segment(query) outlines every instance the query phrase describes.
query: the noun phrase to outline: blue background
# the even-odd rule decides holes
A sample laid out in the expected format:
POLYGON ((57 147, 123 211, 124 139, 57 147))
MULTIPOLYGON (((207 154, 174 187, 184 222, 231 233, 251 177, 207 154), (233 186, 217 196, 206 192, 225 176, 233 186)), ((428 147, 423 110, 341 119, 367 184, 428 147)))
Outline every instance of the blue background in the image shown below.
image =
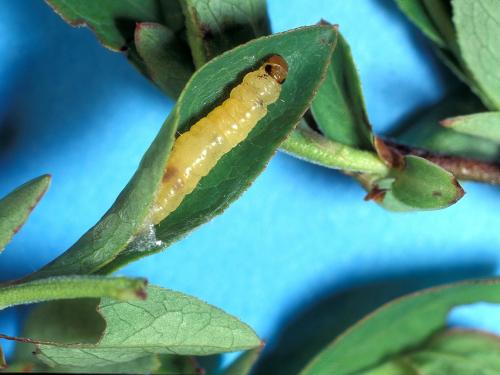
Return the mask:
MULTIPOLYGON (((382 280, 399 285, 402 279, 411 280, 411 288, 464 277, 496 274, 500 239, 499 191, 496 187, 464 182, 467 195, 455 206, 441 211, 404 214, 388 213, 374 204, 363 201, 364 192, 357 183, 337 172, 321 168, 278 153, 248 191, 223 214, 160 254, 139 261, 120 271, 123 275, 145 276, 153 283, 187 293, 220 307, 251 325, 271 346, 293 316, 298 316, 318 299, 382 280)), ((0 0, 0 143, 0 196, 39 174, 52 173, 52 186, 27 223, 0 257, 0 279, 7 280, 30 273, 54 258, 72 244, 103 215, 134 172, 140 159, 162 124, 173 104, 134 69, 123 56, 102 48, 89 30, 70 28, 41 1, 18 1, 0 0)), ((322 18, 338 24, 349 42, 360 73, 370 118, 376 131, 383 132, 418 110, 437 101, 458 83, 434 56, 428 42, 400 13, 391 0, 286 0, 269 0, 269 10, 274 32, 315 23, 322 18)), ((500 331, 500 311, 482 305, 474 310, 462 310, 453 315, 456 322, 500 331)), ((22 321, 23 309, 10 309, 0 313, 0 332, 15 335, 22 321)), ((381 287, 372 292, 384 295, 386 288, 381 287)), ((355 316, 360 312, 344 310, 343 314, 355 316)))

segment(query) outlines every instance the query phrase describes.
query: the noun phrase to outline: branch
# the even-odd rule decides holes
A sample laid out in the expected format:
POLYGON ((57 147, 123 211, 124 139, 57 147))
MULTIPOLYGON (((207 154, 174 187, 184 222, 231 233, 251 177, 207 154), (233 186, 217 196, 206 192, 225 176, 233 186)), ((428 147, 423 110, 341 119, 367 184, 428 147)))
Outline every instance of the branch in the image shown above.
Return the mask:
POLYGON ((432 152, 422 149, 399 144, 394 141, 383 139, 384 143, 393 150, 403 155, 415 155, 426 159, 436 164, 450 172, 457 178, 461 180, 466 180, 482 182, 493 184, 500 185, 500 163, 496 162, 489 162, 458 156, 451 156, 432 152))
MULTIPOLYGON (((295 139, 291 137, 281 146, 282 150, 295 156, 326 167, 343 170, 345 172, 354 172, 380 174, 384 173, 383 168, 372 159, 378 158, 375 152, 363 151, 352 148, 327 139, 321 133, 314 118, 308 110, 301 123, 292 134, 292 136, 306 139, 295 139), (349 151, 342 155, 336 150, 343 148, 349 151)), ((452 156, 429 151, 424 149, 400 144, 393 140, 375 137, 375 143, 379 139, 386 150, 379 149, 378 153, 393 153, 395 157, 407 155, 415 155, 426 159, 438 165, 453 174, 457 179, 481 182, 500 185, 500 163, 484 161, 460 156, 452 156)))

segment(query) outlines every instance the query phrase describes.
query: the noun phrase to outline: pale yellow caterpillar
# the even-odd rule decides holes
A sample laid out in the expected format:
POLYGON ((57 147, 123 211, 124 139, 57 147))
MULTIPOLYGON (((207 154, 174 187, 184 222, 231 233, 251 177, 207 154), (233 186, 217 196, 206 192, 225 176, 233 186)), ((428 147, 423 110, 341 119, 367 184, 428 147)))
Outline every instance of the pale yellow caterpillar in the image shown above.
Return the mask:
POLYGON ((208 174, 222 156, 227 153, 245 139, 258 122, 267 114, 267 106, 277 101, 281 92, 281 85, 286 79, 288 72, 288 65, 282 57, 274 55, 265 62, 260 68, 245 75, 241 83, 232 89, 228 98, 219 106, 214 109, 206 116, 191 126, 190 130, 179 136, 174 143, 164 174, 162 183, 157 193, 149 221, 156 225, 179 206, 185 197, 193 191, 201 179, 208 174))

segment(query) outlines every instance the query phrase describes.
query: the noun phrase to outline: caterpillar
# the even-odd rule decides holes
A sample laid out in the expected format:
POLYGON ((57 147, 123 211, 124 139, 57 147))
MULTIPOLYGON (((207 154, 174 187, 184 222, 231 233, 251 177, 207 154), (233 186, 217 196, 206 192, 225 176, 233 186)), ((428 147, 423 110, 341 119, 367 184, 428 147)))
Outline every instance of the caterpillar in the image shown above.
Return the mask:
POLYGON ((242 142, 256 125, 267 113, 267 106, 277 101, 281 92, 281 86, 288 74, 288 64, 281 56, 275 55, 268 58, 260 68, 245 75, 241 83, 232 89, 228 98, 205 117, 196 122, 190 129, 182 134, 175 140, 163 177, 161 185, 157 192, 151 212, 150 223, 157 224, 177 208, 186 196, 192 192, 202 178, 208 174, 222 156, 242 142))

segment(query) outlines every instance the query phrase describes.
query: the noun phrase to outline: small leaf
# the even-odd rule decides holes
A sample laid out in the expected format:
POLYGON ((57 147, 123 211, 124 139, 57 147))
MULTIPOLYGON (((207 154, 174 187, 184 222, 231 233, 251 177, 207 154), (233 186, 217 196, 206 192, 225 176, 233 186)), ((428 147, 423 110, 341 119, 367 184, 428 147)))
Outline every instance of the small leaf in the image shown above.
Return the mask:
POLYGON ((483 374, 495 374, 500 373, 500 339, 496 336, 477 331, 453 329, 438 334, 416 350, 396 356, 383 364, 359 374, 362 375, 391 374, 407 374, 438 375, 447 374, 460 375, 483 374), (394 372, 387 372, 389 368, 394 369, 394 372))
POLYGON ((131 299, 142 299, 146 298, 145 291, 146 280, 142 279, 133 279, 118 277, 78 276, 67 276, 42 279, 25 283, 15 284, 0 288, 0 310, 14 305, 27 304, 50 300, 63 299, 100 297, 104 296, 116 299, 126 300, 131 299))
POLYGON ((250 0, 246 1, 232 0, 213 1, 207 0, 181 0, 182 6, 186 20, 187 36, 195 64, 198 69, 208 61, 224 52, 255 38, 270 34, 270 27, 265 0, 250 0))
POLYGON ((259 356, 261 349, 260 347, 255 349, 248 351, 242 354, 224 371, 222 375, 248 375, 251 371, 259 356))
POLYGON ((500 146, 493 142, 457 132, 439 125, 439 121, 451 116, 464 115, 480 112, 486 110, 483 104, 467 89, 461 89, 452 93, 436 104, 413 116, 413 118, 391 133, 390 137, 396 138, 398 142, 410 145, 410 146, 424 148, 430 151, 452 155, 488 161, 492 161, 497 160, 500 156, 500 146))
POLYGON ((500 72, 498 68, 498 63, 500 60, 500 26, 500 8, 495 0, 452 0, 454 16, 453 19, 457 32, 458 42, 463 59, 471 72, 477 84, 483 93, 482 97, 487 105, 492 109, 500 109, 500 72))
POLYGON ((162 23, 175 32, 183 28, 183 17, 177 0, 143 0, 139 1, 133 0, 106 1, 98 0, 46 0, 55 11, 69 23, 74 26, 86 25, 94 31, 98 39, 104 46, 116 51, 123 50, 134 39, 135 22, 153 22, 162 23))
POLYGON ((354 325, 316 356, 301 373, 301 375, 348 375, 357 374, 381 363, 385 359, 416 347, 445 327, 448 312, 455 306, 469 304, 481 301, 493 303, 500 303, 500 279, 470 281, 424 290, 395 300, 381 307, 354 325))
POLYGON ((371 126, 368 119, 358 74, 352 57, 350 48, 346 40, 339 34, 338 40, 326 78, 319 90, 311 106, 312 113, 322 133, 329 139, 354 147, 367 150, 373 150, 371 126))
POLYGON ((424 0, 396 0, 396 2, 402 12, 430 39, 434 42, 441 47, 445 47, 446 44, 439 31, 436 27, 425 6, 424 0))
POLYGON ((156 227, 156 241, 149 241, 152 246, 136 246, 132 244, 100 272, 108 273, 134 260, 157 252, 183 236, 190 231, 224 211, 226 207, 243 193, 265 167, 281 143, 297 123, 310 104, 315 91, 323 78, 336 41, 336 29, 330 26, 322 25, 301 28, 255 40, 234 49, 212 60, 194 74, 181 95, 171 116, 179 132, 184 132, 193 124, 193 120, 201 117, 227 96, 228 89, 240 82, 242 73, 253 70, 269 55, 280 54, 289 64, 289 73, 286 81, 283 85, 280 99, 269 107, 267 115, 261 120, 246 139, 220 159, 215 167, 200 182, 193 192, 184 199, 179 207, 156 227), (158 240, 162 241, 162 245, 155 245, 158 240))
POLYGON ((160 24, 159 23, 137 23, 135 34, 135 47, 143 62, 148 75, 155 84, 168 95, 176 99, 195 70, 192 63, 189 50, 185 44, 181 42, 170 29, 160 24))
POLYGON ((455 131, 466 134, 479 137, 500 144, 500 112, 487 112, 464 116, 445 119, 441 124, 455 131))
POLYGON ((0 254, 5 246, 20 229, 34 208, 47 190, 51 179, 50 175, 44 175, 28 182, 19 187, 4 198, 0 200, 0 254))
POLYGON ((402 170, 397 173, 396 178, 392 186, 392 190, 394 197, 406 205, 421 209, 438 209, 450 206, 455 203, 463 196, 464 192, 458 182, 453 175, 435 164, 416 156, 406 156, 404 159, 404 166, 402 170))
POLYGON ((406 357, 420 373, 427 375, 440 375, 446 373, 456 375, 485 374, 496 374, 500 373, 500 339, 496 336, 475 331, 459 330, 451 330, 438 335, 422 350, 410 354, 406 357))
POLYGON ((154 353, 161 354, 203 355, 225 352, 244 350, 260 346, 260 341, 252 329, 235 318, 219 310, 192 297, 151 285, 148 289, 148 300, 138 302, 119 302, 103 298, 98 308, 106 322, 106 328, 99 341, 95 344, 84 343, 61 346, 44 343, 38 344, 38 356, 49 365, 89 367, 87 366, 106 366, 148 356, 154 353))

